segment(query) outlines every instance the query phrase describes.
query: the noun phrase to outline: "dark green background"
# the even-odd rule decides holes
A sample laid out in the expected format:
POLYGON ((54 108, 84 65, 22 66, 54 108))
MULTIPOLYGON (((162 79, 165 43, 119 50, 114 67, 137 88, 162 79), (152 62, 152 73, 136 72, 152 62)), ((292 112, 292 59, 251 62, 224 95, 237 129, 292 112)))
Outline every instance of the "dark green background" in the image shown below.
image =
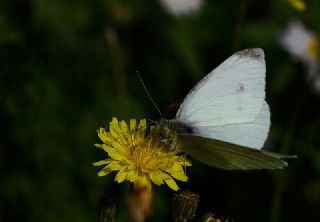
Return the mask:
MULTIPOLYGON (((112 182, 114 175, 98 178, 96 174, 100 168, 92 167, 92 162, 105 158, 105 154, 92 145, 98 141, 96 130, 101 126, 107 126, 113 115, 120 119, 143 118, 158 119, 158 114, 148 98, 136 75, 137 69, 163 113, 170 104, 180 102, 196 82, 234 52, 240 49, 251 47, 261 47, 265 50, 267 66, 267 100, 270 105, 272 114, 272 128, 266 147, 278 152, 297 154, 300 158, 289 161, 289 167, 281 171, 223 171, 207 167, 194 161, 194 166, 188 169, 189 181, 179 186, 200 194, 200 203, 196 219, 208 211, 232 216, 235 220, 244 222, 315 221, 320 217, 320 97, 311 91, 311 84, 307 82, 303 65, 293 60, 278 44, 278 35, 291 19, 297 18, 316 33, 320 35, 320 0, 307 1, 308 9, 302 13, 289 6, 285 0, 256 1, 244 0, 207 0, 199 11, 189 16, 175 17, 167 13, 156 0, 107 0, 103 1, 69 0, 2 0, 0 4, 0 115, 1 122, 0 177, 0 221, 40 221, 44 222, 67 221, 87 222, 96 220, 99 197, 112 186, 121 191, 121 187, 112 182)), ((173 193, 166 187, 155 187, 154 215, 149 221, 164 221, 170 218, 170 200, 173 193)))

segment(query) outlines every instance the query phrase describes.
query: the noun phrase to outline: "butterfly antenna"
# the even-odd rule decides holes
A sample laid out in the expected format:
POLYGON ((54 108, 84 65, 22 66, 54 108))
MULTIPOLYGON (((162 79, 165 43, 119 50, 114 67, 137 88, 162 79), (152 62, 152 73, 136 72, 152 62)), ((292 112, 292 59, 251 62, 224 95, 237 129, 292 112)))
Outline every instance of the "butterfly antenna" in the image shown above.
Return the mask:
POLYGON ((148 121, 149 121, 155 125, 157 124, 157 122, 151 119, 148 119, 148 121))
POLYGON ((163 117, 161 112, 160 110, 151 96, 146 87, 141 77, 139 72, 137 70, 136 73, 137 74, 140 81, 140 82, 145 90, 149 98, 153 104, 156 108, 161 118, 163 117))

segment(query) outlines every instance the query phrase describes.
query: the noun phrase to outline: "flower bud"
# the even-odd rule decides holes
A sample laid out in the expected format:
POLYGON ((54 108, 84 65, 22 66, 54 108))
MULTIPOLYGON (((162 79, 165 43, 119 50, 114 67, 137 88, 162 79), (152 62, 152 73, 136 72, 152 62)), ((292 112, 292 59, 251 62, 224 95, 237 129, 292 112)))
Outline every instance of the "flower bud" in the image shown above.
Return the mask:
POLYGON ((183 222, 190 221, 195 215, 199 199, 199 195, 193 193, 188 191, 183 191, 174 196, 173 201, 173 216, 176 222, 183 222))

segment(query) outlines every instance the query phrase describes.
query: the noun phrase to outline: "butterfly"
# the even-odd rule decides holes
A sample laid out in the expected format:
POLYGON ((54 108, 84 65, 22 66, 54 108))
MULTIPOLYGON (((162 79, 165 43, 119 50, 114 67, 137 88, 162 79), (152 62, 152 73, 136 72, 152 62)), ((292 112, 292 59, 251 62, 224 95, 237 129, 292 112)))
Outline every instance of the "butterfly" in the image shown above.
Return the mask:
POLYGON ((259 48, 252 48, 239 51, 234 54, 207 75, 199 82, 195 86, 188 94, 179 108, 174 119, 167 120, 163 119, 157 122, 157 127, 162 142, 171 144, 171 147, 187 154, 199 161, 210 166, 223 169, 281 169, 288 165, 282 158, 294 158, 297 156, 279 154, 263 150, 262 148, 268 136, 270 125, 270 108, 265 100, 266 70, 264 51, 259 48))

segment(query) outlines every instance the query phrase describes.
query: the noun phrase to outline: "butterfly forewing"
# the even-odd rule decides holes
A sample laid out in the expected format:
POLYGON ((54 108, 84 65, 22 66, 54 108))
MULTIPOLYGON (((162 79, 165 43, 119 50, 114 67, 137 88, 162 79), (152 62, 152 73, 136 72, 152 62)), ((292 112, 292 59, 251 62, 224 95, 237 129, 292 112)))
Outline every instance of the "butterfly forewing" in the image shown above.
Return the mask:
POLYGON ((231 124, 251 122, 255 120, 262 107, 265 96, 265 76, 266 70, 264 57, 264 53, 262 49, 248 49, 238 52, 231 56, 199 82, 189 93, 180 107, 176 115, 176 119, 194 124, 198 126, 219 126, 231 124))

